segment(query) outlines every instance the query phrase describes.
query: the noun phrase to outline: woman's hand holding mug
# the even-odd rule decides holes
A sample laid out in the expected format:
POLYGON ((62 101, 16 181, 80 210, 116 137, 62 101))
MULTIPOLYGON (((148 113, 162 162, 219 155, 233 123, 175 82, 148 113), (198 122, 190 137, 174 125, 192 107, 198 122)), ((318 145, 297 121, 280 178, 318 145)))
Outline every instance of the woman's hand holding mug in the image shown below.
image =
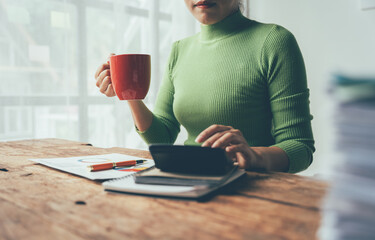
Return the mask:
POLYGON ((96 84, 102 93, 109 97, 112 97, 117 95, 120 100, 127 100, 132 113, 133 119, 136 126, 140 131, 146 131, 151 125, 153 116, 152 113, 142 101, 145 97, 149 89, 151 73, 151 59, 150 55, 142 54, 124 54, 120 55, 110 54, 108 62, 99 66, 95 74, 96 84))
POLYGON ((106 63, 101 64, 98 68, 95 74, 96 84, 96 85, 99 89, 100 92, 104 94, 108 97, 111 97, 116 96, 111 80, 110 71, 109 58, 114 55, 112 52, 108 58, 108 62, 106 63))
POLYGON ((120 100, 140 100, 144 99, 149 89, 151 73, 151 62, 150 55, 144 54, 127 54, 117 55, 111 54, 108 62, 101 65, 97 70, 95 77, 97 81, 96 84, 102 93, 109 97, 117 95, 120 100))

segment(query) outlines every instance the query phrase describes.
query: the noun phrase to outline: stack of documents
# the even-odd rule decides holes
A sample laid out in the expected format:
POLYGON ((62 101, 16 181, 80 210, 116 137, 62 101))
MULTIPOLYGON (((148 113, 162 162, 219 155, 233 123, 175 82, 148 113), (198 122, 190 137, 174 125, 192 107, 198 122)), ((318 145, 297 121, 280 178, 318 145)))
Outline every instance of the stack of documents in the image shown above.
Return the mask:
POLYGON ((321 240, 352 239, 360 240, 375 239, 375 129, 375 78, 359 79, 340 76, 336 76, 332 92, 337 103, 334 118, 334 124, 336 128, 336 138, 335 149, 340 157, 329 167, 329 174, 331 181, 331 187, 324 201, 321 225, 319 232, 319 236, 321 240))

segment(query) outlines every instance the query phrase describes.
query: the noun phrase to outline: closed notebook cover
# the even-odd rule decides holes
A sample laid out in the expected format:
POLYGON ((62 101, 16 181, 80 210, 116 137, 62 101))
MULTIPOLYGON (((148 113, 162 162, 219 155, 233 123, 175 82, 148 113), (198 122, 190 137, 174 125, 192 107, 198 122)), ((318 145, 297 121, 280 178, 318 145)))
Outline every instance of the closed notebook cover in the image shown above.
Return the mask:
POLYGON ((171 185, 189 186, 204 185, 212 185, 219 184, 224 181, 231 176, 233 172, 237 169, 237 166, 233 166, 232 170, 228 171, 228 173, 221 175, 210 175, 194 174, 176 173, 166 172, 156 168, 136 174, 135 177, 135 183, 146 184, 171 185))

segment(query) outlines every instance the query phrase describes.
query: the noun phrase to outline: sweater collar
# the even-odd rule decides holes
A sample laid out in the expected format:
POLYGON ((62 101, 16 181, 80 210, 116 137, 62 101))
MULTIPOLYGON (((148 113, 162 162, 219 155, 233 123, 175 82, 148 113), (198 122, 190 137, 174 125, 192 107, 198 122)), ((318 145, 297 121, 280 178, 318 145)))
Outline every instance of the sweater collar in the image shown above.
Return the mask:
POLYGON ((201 25, 201 27, 200 40, 204 42, 218 40, 224 38, 229 35, 241 29, 248 19, 244 17, 240 11, 238 11, 221 20, 221 21, 211 25, 201 25))

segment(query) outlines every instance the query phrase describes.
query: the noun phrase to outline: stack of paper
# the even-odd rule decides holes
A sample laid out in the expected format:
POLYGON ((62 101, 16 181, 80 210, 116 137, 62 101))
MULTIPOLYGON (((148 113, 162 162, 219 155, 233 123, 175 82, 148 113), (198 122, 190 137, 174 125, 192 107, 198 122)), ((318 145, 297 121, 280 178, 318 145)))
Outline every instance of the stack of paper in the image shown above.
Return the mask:
POLYGON ((341 76, 337 76, 332 91, 337 104, 334 116, 334 121, 336 129, 336 138, 335 149, 340 157, 330 166, 329 173, 331 181, 331 187, 324 201, 321 225, 319 232, 319 236, 321 240, 351 239, 360 240, 371 240, 375 239, 375 133, 375 79, 353 79, 341 76))

